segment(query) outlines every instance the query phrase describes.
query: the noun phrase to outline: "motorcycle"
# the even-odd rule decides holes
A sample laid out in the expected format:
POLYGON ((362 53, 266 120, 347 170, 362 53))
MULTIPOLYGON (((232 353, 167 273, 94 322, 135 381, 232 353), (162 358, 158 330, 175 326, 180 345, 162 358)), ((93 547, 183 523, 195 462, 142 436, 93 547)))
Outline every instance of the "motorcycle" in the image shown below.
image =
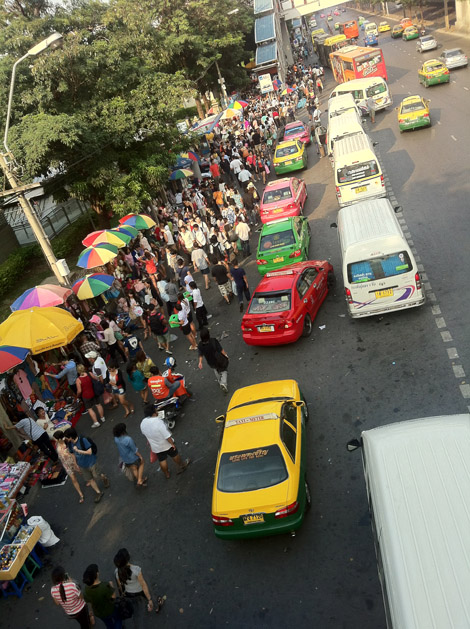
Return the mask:
POLYGON ((185 387, 185 379, 183 375, 172 371, 176 366, 176 360, 172 357, 168 357, 165 362, 166 369, 161 375, 172 383, 179 382, 179 386, 174 393, 172 397, 160 400, 156 399, 154 405, 157 413, 162 412, 164 413, 163 419, 171 431, 174 427, 178 416, 184 403, 191 397, 192 393, 185 387))

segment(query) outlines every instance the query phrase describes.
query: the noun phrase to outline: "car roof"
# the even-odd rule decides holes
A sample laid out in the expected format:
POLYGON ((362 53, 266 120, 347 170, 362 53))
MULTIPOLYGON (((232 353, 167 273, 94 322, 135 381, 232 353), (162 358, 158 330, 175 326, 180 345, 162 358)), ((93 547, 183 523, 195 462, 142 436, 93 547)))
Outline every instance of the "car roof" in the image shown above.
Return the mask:
POLYGON ((447 49, 443 50, 441 54, 449 53, 464 54, 461 48, 453 48, 451 49, 447 49))
POLYGON ((406 103, 406 104, 414 102, 420 102, 423 100, 421 96, 417 95, 413 95, 408 97, 407 97, 402 100, 402 105, 406 103))
POLYGON ((441 60, 437 59, 432 59, 425 61, 423 64, 423 66, 433 65, 437 64, 439 65, 443 65, 441 60))
POLYGON ((301 120, 297 120, 286 124, 285 127, 285 129, 295 127, 300 125, 304 127, 305 125, 301 120))
POLYGON ((263 278, 255 289, 255 293, 287 290, 293 287, 297 281, 298 278, 305 269, 317 266, 324 266, 328 261, 314 260, 307 260, 309 261, 299 262, 294 264, 284 269, 280 269, 276 271, 268 272, 263 278))
POLYGON ((290 183, 293 179, 296 179, 293 177, 288 177, 280 179, 270 182, 268 182, 263 193, 264 194, 268 189, 271 190, 280 188, 284 187, 286 183, 290 183))
POLYGON ((276 233, 283 231, 287 228, 293 229, 294 217, 289 217, 280 219, 264 224, 262 228, 261 235, 276 233))
POLYGON ((293 140, 288 140, 279 142, 276 147, 276 149, 290 145, 297 145, 298 143, 299 142, 295 139, 291 139, 293 140))

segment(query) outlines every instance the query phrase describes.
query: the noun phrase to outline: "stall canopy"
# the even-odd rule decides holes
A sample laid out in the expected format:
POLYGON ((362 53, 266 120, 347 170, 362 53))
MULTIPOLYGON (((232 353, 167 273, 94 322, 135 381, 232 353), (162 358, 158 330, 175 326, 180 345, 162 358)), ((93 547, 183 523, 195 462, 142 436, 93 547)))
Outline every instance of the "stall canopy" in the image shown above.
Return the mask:
POLYGON ((254 0, 254 14, 256 15, 264 12, 269 11, 274 9, 273 0, 254 0))
POLYGON ((207 118, 198 122, 195 126, 192 127, 191 131, 201 135, 209 133, 212 131, 219 121, 222 113, 217 114, 207 118))
POLYGON ((275 42, 271 42, 273 43, 266 44, 262 46, 258 46, 256 50, 256 64, 257 66, 271 62, 277 61, 277 46, 275 42))
POLYGON ((267 41, 274 40, 276 36, 275 31, 274 14, 270 14, 259 18, 255 20, 255 43, 258 44, 267 41))

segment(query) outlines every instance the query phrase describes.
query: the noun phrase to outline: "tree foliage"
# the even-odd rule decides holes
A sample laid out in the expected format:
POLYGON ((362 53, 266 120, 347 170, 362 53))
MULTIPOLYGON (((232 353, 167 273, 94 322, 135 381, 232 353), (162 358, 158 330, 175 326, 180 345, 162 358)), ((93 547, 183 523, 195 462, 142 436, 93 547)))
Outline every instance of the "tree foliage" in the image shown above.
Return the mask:
MULTIPOLYGON (((180 136, 174 124, 184 98, 217 85, 217 75, 213 64, 217 59, 228 84, 236 88, 243 85, 246 75, 238 63, 248 58, 244 35, 252 26, 252 19, 246 7, 232 15, 226 15, 237 6, 234 0, 114 0, 107 3, 90 0, 77 0, 69 6, 57 6, 39 18, 30 12, 15 14, 15 19, 5 16, 0 36, 0 78, 5 86, 9 84, 12 64, 30 48, 56 30, 64 35, 64 47, 27 60, 18 66, 9 142, 16 159, 24 166, 26 179, 48 176, 47 187, 58 200, 70 195, 89 201, 97 212, 122 214, 137 210, 152 197, 160 186, 167 181, 169 170, 176 160, 177 154, 189 146, 191 140, 180 136)), ((2 91, 0 103, 4 111, 7 95, 2 91)), ((40 0, 22 0, 23 4, 36 5, 40 0)))

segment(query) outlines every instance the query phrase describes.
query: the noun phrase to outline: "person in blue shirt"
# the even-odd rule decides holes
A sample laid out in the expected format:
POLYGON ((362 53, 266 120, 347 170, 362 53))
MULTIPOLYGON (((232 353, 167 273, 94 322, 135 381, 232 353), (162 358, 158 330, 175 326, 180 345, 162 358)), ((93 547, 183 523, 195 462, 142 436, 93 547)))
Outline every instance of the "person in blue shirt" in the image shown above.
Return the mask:
POLYGON ((134 441, 127 433, 127 428, 125 423, 118 423, 113 429, 114 440, 116 444, 120 457, 125 467, 131 470, 136 482, 136 487, 147 487, 148 477, 143 478, 144 471, 144 460, 137 447, 134 441))
POLYGON ((88 439, 83 436, 79 436, 74 428, 69 428, 64 433, 64 438, 70 452, 73 454, 85 480, 90 485, 97 495, 95 498, 95 503, 99 503, 104 494, 99 488, 98 481, 100 478, 105 489, 110 486, 109 480, 105 474, 100 471, 97 464, 97 455, 93 453, 92 445, 88 439))
POLYGON ((75 395, 77 394, 77 389, 76 382, 78 375, 77 371, 77 367, 74 354, 69 354, 66 361, 60 363, 62 370, 57 374, 53 374, 46 371, 47 376, 60 380, 64 376, 68 377, 67 378, 68 385, 75 395))

